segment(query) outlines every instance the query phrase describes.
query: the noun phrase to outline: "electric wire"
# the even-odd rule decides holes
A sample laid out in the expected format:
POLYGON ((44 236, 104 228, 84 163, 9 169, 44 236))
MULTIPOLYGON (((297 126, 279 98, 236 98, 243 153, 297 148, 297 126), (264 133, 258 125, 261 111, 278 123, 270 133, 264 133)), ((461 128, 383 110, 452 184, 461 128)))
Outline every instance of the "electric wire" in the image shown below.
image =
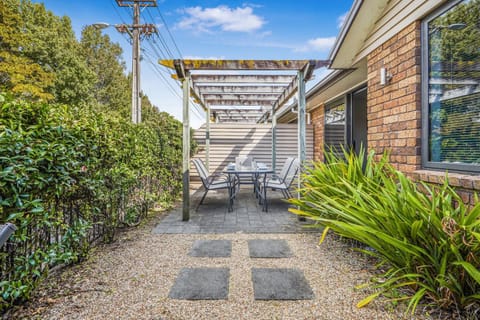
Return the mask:
POLYGON ((181 59, 183 59, 183 56, 171 32, 170 31, 170 30, 166 21, 163 16, 158 6, 156 8, 159 15, 160 16, 163 23, 178 53, 181 59))
MULTIPOLYGON (((114 9, 114 10, 124 25, 125 23, 126 25, 125 19, 123 19, 123 17, 118 9, 118 8, 114 3, 110 2, 112 6, 114 9)), ((117 3, 114 1, 113 1, 113 2, 117 3)))
MULTIPOLYGON (((170 69, 160 66, 159 64, 152 61, 152 56, 157 56, 158 58, 167 59, 167 55, 171 59, 175 58, 165 38, 157 28, 157 32, 151 38, 147 36, 146 41, 155 53, 153 54, 145 49, 141 49, 142 53, 144 53, 148 63, 153 67, 154 73, 158 75, 167 88, 171 93, 182 101, 183 100, 181 96, 166 77, 162 73, 162 72, 170 76, 174 73, 170 69), (155 36, 159 40, 160 44, 155 40, 155 36)), ((174 46, 179 55, 183 58, 178 46, 158 6, 156 8, 174 46)), ((203 115, 203 109, 190 97, 190 102, 193 107, 192 112, 199 120, 203 120, 207 117, 203 115)), ((112 2, 111 4, 118 17, 119 17, 123 24, 127 24, 117 7, 112 2)), ((156 25, 155 20, 149 10, 145 10, 151 20, 150 23, 156 25)), ((124 39, 131 45, 133 40, 125 34, 121 33, 124 39)), ((145 23, 150 22, 145 19, 145 14, 140 17, 145 23)), ((133 18, 133 13, 129 11, 130 18, 133 18)), ((181 85, 179 83, 177 89, 181 89, 181 85)))
MULTIPOLYGON (((158 27, 154 37, 156 36, 159 40, 169 57, 173 60, 174 56, 171 51, 166 42, 165 39, 159 29, 158 27)), ((151 23, 155 24, 155 20, 150 12, 151 11, 147 11, 148 14, 151 20, 152 20, 151 23)), ((155 42, 153 38, 152 40, 155 42)))
MULTIPOLYGON (((160 71, 159 65, 153 62, 151 57, 151 53, 147 52, 146 50, 142 50, 149 63, 153 66, 153 69, 157 75, 161 78, 163 83, 167 85, 167 86, 171 92, 172 93, 182 101, 183 99, 181 96, 170 83, 160 71)), ((202 114, 197 103, 195 103, 191 98, 190 101, 194 107, 192 110, 194 111, 194 115, 200 120, 203 120, 202 114)))

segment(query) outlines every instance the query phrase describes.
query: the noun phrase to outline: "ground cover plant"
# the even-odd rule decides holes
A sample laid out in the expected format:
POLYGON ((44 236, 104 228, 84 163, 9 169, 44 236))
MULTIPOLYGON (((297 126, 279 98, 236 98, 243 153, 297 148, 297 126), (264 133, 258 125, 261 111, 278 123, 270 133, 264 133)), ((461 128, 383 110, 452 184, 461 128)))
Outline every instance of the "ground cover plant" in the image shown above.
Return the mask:
POLYGON ((348 152, 338 156, 331 152, 326 152, 326 162, 315 162, 303 175, 304 188, 300 189, 301 199, 290 200, 298 209, 290 209, 295 214, 306 216, 318 222, 319 226, 325 227, 324 233, 332 230, 341 236, 359 241, 369 247, 363 252, 378 259, 379 274, 368 286, 375 288, 375 292, 359 302, 358 306, 362 307, 382 294, 396 301, 407 300, 408 309, 413 313, 420 303, 465 314, 477 316, 480 304, 480 203, 470 209, 448 184, 448 178, 443 185, 433 185, 413 182, 390 165, 386 153, 376 162, 374 153, 356 155, 348 152))

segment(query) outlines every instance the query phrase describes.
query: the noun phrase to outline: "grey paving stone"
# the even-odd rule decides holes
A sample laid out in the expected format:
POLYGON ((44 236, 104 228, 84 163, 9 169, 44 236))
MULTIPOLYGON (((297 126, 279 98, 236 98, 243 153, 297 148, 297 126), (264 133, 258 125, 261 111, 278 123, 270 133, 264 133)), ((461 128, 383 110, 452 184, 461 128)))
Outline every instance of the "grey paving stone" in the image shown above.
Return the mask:
POLYGON ((228 298, 229 278, 229 268, 183 268, 180 272, 169 294, 169 298, 187 300, 225 300, 228 298))
POLYGON ((196 240, 193 245, 189 255, 195 257, 231 257, 232 244, 230 240, 196 240))
POLYGON ((198 190, 192 194, 191 200, 192 208, 190 212, 190 221, 186 222, 182 220, 182 209, 180 205, 168 213, 164 215, 159 223, 152 231, 155 234, 167 234, 182 233, 187 234, 198 233, 202 234, 209 233, 222 234, 239 232, 250 233, 286 233, 309 232, 319 232, 318 230, 301 228, 305 223, 299 222, 296 217, 288 211, 288 204, 281 201, 276 201, 275 197, 281 197, 281 194, 269 196, 269 203, 279 203, 278 205, 270 206, 268 212, 262 212, 262 206, 257 204, 258 201, 250 190, 242 187, 241 191, 235 201, 236 205, 241 203, 241 206, 234 206, 234 212, 227 212, 226 192, 220 191, 207 195, 208 200, 202 205, 198 205, 203 193, 203 189, 198 190))
POLYGON ((287 242, 284 240, 271 240, 255 239, 248 241, 249 253, 251 258, 284 258, 291 257, 292 254, 287 242))
POLYGON ((183 232, 189 234, 195 234, 200 233, 201 228, 199 227, 201 226, 186 226, 185 228, 184 226, 183 232))
POLYGON ((254 300, 304 300, 313 299, 314 294, 310 286, 304 276, 303 272, 297 269, 256 268, 252 268, 252 279, 254 291, 254 300))

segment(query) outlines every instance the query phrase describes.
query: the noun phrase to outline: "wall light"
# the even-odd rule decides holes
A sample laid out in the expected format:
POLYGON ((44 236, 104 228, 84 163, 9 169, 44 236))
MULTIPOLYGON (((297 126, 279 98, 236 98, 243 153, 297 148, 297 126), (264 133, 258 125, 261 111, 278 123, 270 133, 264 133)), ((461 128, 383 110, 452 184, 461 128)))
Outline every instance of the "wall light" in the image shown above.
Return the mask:
POLYGON ((380 70, 380 83, 381 85, 385 85, 389 83, 392 78, 392 76, 391 74, 387 72, 386 68, 382 67, 380 70))

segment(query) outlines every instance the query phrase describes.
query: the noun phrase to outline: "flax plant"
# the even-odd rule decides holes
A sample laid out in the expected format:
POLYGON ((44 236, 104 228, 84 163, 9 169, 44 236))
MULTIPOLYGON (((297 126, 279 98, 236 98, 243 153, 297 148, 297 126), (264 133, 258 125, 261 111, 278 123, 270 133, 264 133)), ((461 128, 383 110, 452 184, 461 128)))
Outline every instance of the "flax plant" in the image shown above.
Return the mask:
POLYGON ((383 154, 377 162, 373 151, 366 155, 363 151, 358 155, 344 151, 344 158, 326 151, 326 162, 315 162, 303 175, 304 187, 300 189, 301 199, 289 200, 299 209, 290 209, 294 213, 315 220, 324 228, 322 240, 329 229, 344 237, 359 241, 370 248, 363 252, 378 259, 380 275, 371 280, 368 286, 373 287, 375 292, 358 303, 361 308, 382 294, 396 296, 393 300, 408 300, 408 309, 413 315, 420 301, 437 307, 471 313, 480 308, 480 206, 475 195, 476 205, 472 207, 464 204, 459 196, 448 184, 448 178, 441 186, 413 182, 388 163, 388 154, 383 154))

